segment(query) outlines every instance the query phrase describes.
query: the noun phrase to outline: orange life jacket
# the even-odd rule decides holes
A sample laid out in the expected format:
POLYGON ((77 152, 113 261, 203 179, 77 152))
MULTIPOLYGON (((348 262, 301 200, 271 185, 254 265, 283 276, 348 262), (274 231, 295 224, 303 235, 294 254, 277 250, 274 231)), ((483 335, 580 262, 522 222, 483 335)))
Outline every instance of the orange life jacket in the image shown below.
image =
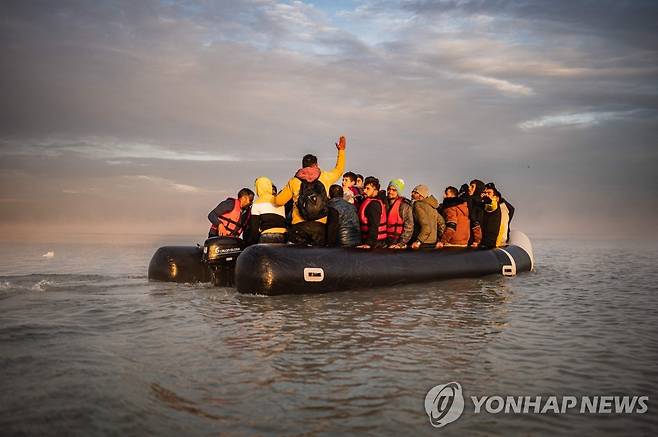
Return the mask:
POLYGON ((363 241, 367 241, 370 227, 365 212, 367 206, 372 202, 379 202, 381 209, 381 213, 379 226, 377 229, 377 241, 386 240, 387 236, 387 224, 386 207, 383 201, 378 198, 369 197, 364 200, 359 209, 360 227, 363 241))
POLYGON ((402 217, 400 214, 400 209, 401 203, 405 200, 399 196, 394 202, 389 212, 387 219, 387 234, 390 239, 396 240, 401 236, 404 228, 404 222, 402 217))
POLYGON ((234 202, 234 206, 232 210, 218 217, 219 221, 219 225, 211 225, 210 229, 210 233, 214 234, 216 232, 218 236, 232 236, 237 237, 242 233, 243 225, 240 221, 241 211, 240 201, 237 199, 232 199, 234 202))

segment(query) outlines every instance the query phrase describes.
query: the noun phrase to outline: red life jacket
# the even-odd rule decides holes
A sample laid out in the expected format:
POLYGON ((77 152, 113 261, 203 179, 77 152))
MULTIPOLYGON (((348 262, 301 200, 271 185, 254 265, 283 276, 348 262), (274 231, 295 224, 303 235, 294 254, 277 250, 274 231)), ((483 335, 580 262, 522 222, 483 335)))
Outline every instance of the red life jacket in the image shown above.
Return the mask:
POLYGON ((368 205, 372 202, 379 202, 381 209, 381 213, 379 226, 377 229, 377 241, 387 240, 387 224, 386 207, 383 201, 378 198, 369 197, 364 200, 359 209, 360 227, 363 241, 367 241, 369 233, 369 225, 365 212, 368 205))
POLYGON ((218 217, 219 221, 219 225, 211 225, 210 230, 211 235, 216 233, 219 236, 238 236, 242 233, 243 225, 240 221, 241 211, 240 201, 237 199, 232 199, 234 202, 234 208, 230 211, 218 217))
POLYGON ((387 233, 388 237, 395 241, 401 236, 404 228, 404 223, 403 219, 400 214, 400 208, 401 204, 404 200, 400 195, 394 202, 389 212, 387 220, 387 233))

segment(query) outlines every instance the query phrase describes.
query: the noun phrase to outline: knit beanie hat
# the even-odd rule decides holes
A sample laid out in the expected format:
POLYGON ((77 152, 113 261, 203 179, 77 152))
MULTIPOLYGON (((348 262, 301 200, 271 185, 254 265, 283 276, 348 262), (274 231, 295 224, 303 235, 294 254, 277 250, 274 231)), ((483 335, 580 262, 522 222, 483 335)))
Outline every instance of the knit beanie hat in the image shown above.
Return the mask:
POLYGON ((429 195, 429 189, 426 185, 420 184, 413 188, 412 192, 415 191, 419 193, 423 198, 427 198, 429 195))
POLYGON ((403 179, 393 179, 388 183, 388 187, 386 188, 390 188, 392 187, 397 191, 400 196, 405 187, 405 183, 403 179))

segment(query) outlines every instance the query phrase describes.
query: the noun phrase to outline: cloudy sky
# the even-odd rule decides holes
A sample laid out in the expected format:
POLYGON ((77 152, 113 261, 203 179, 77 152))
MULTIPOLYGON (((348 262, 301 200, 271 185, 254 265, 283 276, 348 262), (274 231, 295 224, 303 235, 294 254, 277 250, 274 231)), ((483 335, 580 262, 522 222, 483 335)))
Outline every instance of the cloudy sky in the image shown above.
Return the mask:
POLYGON ((184 233, 206 235, 208 210, 243 186, 251 187, 256 176, 268 176, 281 187, 299 166, 302 154, 315 152, 324 168, 334 167, 335 142, 342 133, 348 138, 347 169, 386 180, 402 176, 410 187, 425 182, 438 197, 446 185, 458 185, 473 178, 496 182, 517 210, 515 227, 535 234, 656 235, 658 207, 658 3, 654 1, 504 1, 500 0, 316 1, 229 0, 223 1, 5 1, 0 8, 0 239, 72 233, 184 233))

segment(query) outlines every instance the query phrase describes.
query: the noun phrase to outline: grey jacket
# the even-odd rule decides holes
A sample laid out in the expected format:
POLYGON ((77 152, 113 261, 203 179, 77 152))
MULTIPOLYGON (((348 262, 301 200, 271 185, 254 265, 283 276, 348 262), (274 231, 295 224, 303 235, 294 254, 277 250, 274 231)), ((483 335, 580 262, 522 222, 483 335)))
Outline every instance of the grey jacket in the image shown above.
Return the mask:
POLYGON ((437 208, 439 204, 438 200, 432 195, 414 202, 413 211, 415 226, 414 238, 411 243, 418 241, 422 244, 435 244, 442 234, 445 229, 445 222, 442 216, 438 213, 437 208))

